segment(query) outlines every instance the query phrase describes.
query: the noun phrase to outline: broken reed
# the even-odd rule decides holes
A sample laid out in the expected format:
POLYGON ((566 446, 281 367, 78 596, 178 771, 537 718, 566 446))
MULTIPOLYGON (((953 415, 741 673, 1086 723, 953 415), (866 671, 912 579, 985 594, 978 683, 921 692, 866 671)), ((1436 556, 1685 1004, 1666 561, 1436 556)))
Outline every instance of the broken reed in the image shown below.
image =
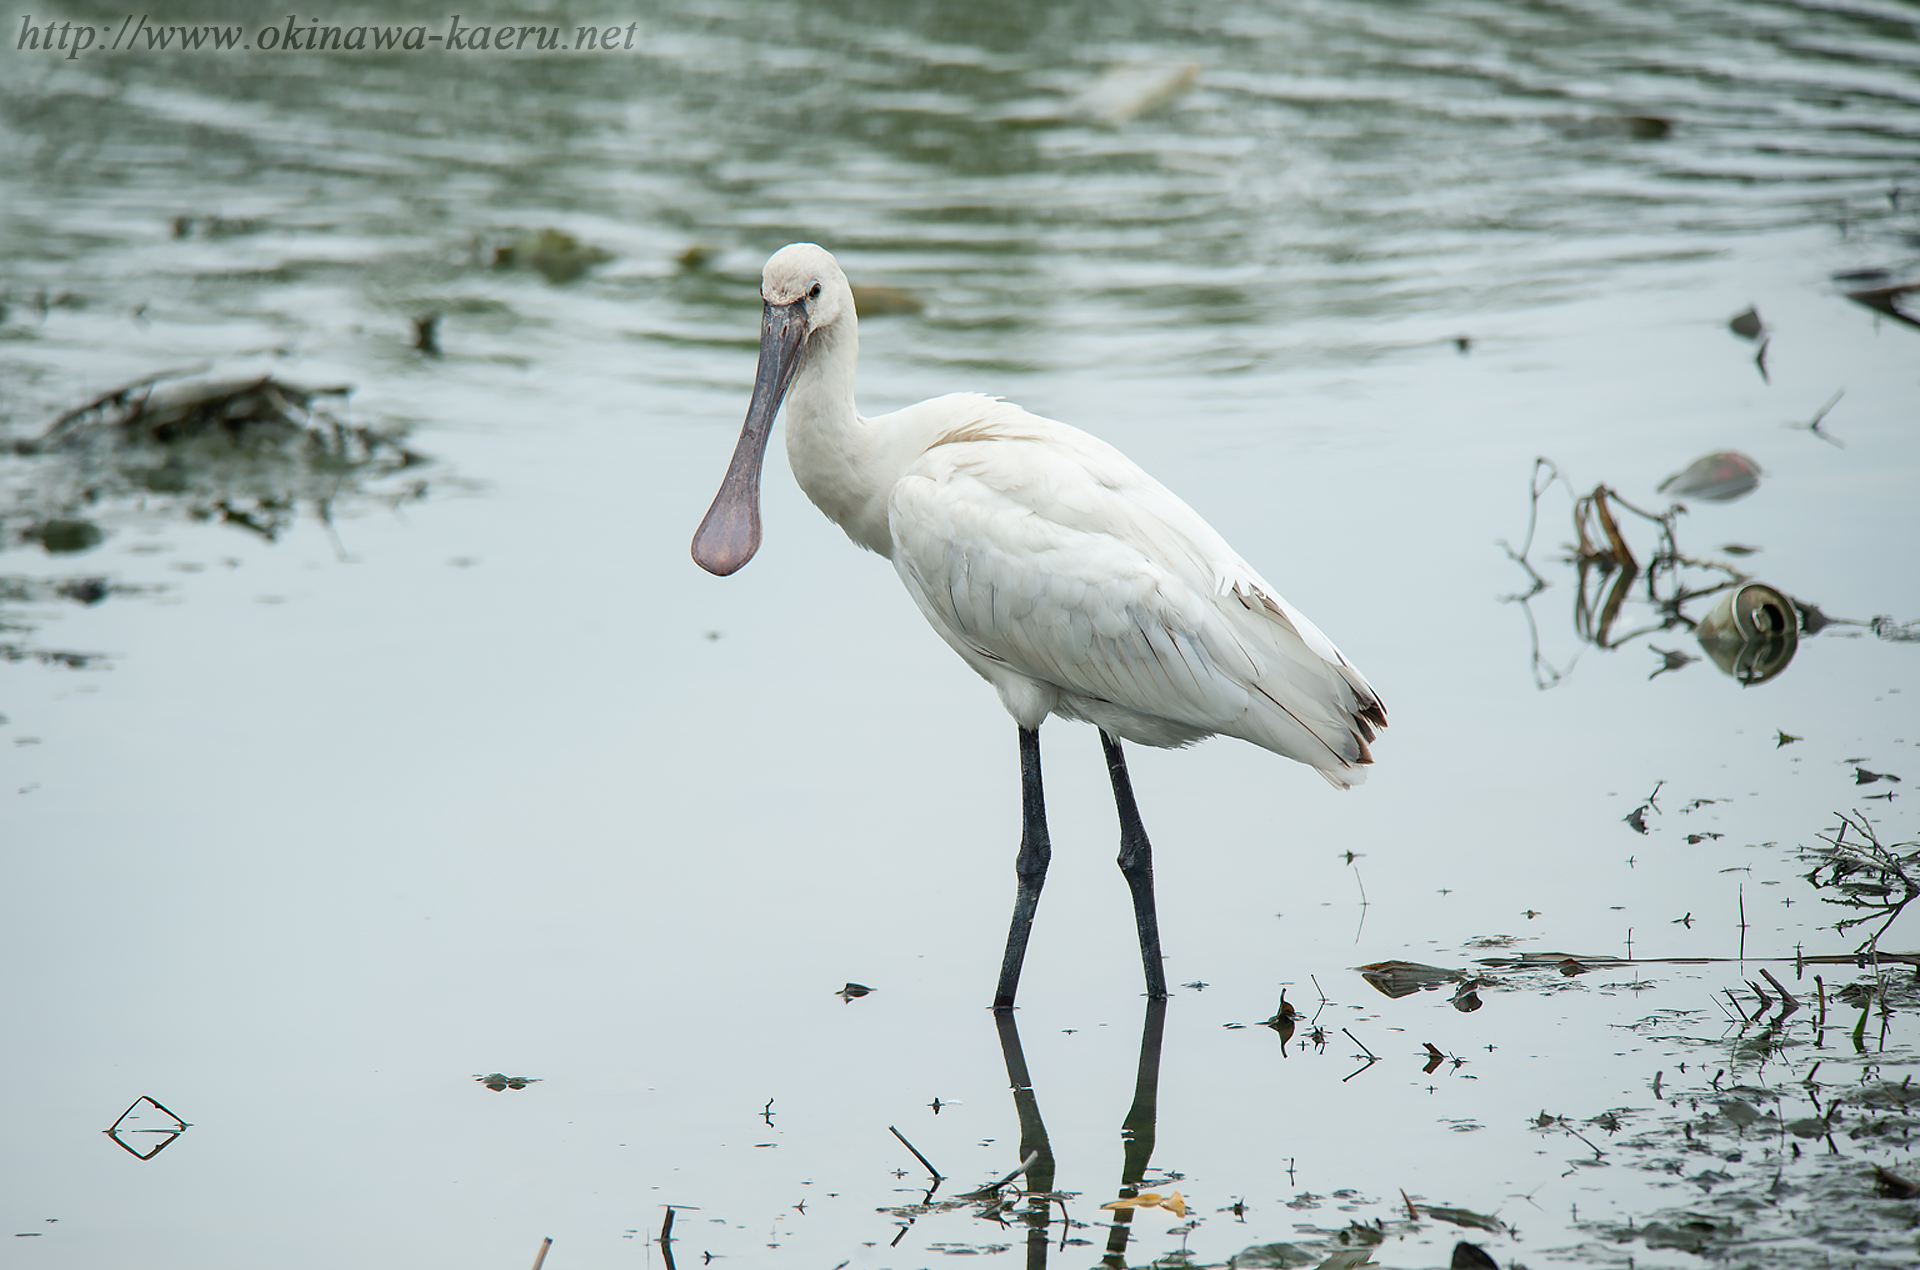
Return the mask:
POLYGON ((1879 939, 1920 892, 1920 840, 1884 845, 1863 813, 1839 813, 1836 828, 1819 836, 1823 845, 1801 848, 1800 859, 1814 865, 1803 877, 1818 890, 1824 903, 1860 910, 1860 915, 1841 919, 1833 926, 1838 934, 1876 921, 1880 924, 1853 950, 1858 955, 1871 956, 1877 953, 1879 939))

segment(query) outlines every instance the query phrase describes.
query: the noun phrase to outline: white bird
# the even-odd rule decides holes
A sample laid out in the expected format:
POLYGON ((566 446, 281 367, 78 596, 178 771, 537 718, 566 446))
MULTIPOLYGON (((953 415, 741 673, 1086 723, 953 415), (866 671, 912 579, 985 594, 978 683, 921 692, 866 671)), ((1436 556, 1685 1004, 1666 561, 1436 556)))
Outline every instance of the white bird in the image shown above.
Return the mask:
POLYGON ((854 408, 857 324, 853 292, 833 256, 817 245, 798 242, 772 255, 763 272, 763 322, 755 388, 731 465, 691 547, 696 563, 722 577, 746 565, 760 543, 759 480, 772 422, 785 402, 789 465, 809 499, 857 544, 888 558, 931 626, 998 694, 1018 725, 1023 785, 1023 827, 1015 908, 994 1005, 1011 1009, 1049 857, 1037 732, 1048 714, 1094 723, 1100 731, 1121 822, 1120 867, 1132 893, 1149 998, 1166 997, 1154 906, 1150 846, 1137 812, 1119 739, 1160 747, 1183 746, 1216 734, 1237 737, 1312 767, 1342 790, 1362 780, 1385 709, 1365 678, 1306 617, 1290 605, 1193 510, 1112 446, 1086 433, 989 396, 957 392, 869 420, 854 408))

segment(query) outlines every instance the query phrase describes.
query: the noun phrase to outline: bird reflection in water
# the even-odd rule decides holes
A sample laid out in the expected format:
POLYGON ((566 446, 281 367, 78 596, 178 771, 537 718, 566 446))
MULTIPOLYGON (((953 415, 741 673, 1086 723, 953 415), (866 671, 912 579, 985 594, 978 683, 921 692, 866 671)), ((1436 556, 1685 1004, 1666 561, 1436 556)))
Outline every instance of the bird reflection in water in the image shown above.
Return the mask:
MULTIPOLYGON (((1014 1176, 1024 1175, 1025 1204, 1019 1215, 1027 1230, 1027 1266, 1033 1270, 1047 1265, 1054 1203, 1062 1203, 1060 1247, 1065 1250, 1073 1225, 1065 1215, 1064 1198, 1054 1191, 1056 1164, 1012 1011, 995 1011, 995 1022, 1018 1117, 1020 1168, 1014 1176)), ((1122 1201, 1142 1199, 1141 1189, 1155 1144, 1157 1097, 1166 1008, 1166 999, 1150 999, 1145 1008, 1133 1101, 1120 1126, 1124 1158, 1117 1197, 1122 1201)), ((1114 1208, 1101 1265, 1123 1267, 1135 1208, 1146 1204, 1114 1208)), ((983 1198, 995 1196, 1011 1177, 971 1194, 983 1198)), ((998 1210, 1011 1213, 1012 1204, 998 1210)))

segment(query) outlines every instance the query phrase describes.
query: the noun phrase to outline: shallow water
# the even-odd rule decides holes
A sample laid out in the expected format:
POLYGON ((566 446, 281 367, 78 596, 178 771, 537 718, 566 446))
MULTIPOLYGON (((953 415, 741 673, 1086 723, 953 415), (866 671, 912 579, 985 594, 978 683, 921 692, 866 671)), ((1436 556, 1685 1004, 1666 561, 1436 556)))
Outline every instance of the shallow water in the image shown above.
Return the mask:
MULTIPOLYGON (((334 418, 395 435, 422 464, 64 448, 0 458, 0 815, 9 1123, 0 1206, 20 1265, 526 1264, 549 1236, 548 1268, 652 1264, 667 1204, 677 1262, 925 1267, 952 1253, 1031 1262, 1024 1215, 939 1205, 1020 1165, 1022 1126, 991 1013, 1019 815, 1013 728, 898 592, 770 463, 763 553, 724 582, 686 560, 752 385, 759 262, 789 239, 825 242, 859 283, 899 287, 924 307, 865 321, 862 402, 870 413, 951 389, 993 391, 1110 439, 1186 498, 1365 668, 1392 715, 1372 781, 1346 797, 1267 753, 1225 742, 1130 760, 1155 845, 1168 977, 1182 987, 1166 1008, 1148 1172, 1131 1172, 1119 1130, 1137 1098, 1144 1005, 1098 745, 1084 727, 1044 730, 1055 863, 1023 979, 1018 1035, 1064 1200, 1044 1232, 1055 1265, 1100 1261, 1123 1176, 1192 1208, 1135 1210, 1119 1259, 1207 1265, 1287 1242, 1310 1264, 1367 1225, 1386 1266, 1442 1266, 1458 1237, 1525 1265, 1696 1265, 1700 1246, 1744 1265, 1912 1264, 1911 1202, 1873 1198, 1872 1164, 1912 1178, 1903 1095, 1916 1044, 1907 974, 1802 963, 1862 943, 1798 853, 1857 809, 1887 844, 1914 843, 1915 722, 1920 521, 1920 334, 1843 293, 1920 278, 1920 17, 1910 6, 1745 4, 967 8, 751 3, 645 15, 632 52, 558 55, 31 54, 0 39, 0 436, 23 441, 100 394, 165 371, 354 388, 334 418), (1779 677, 1747 687, 1718 672, 1677 628, 1600 649, 1577 632, 1569 490, 1542 494, 1530 576, 1496 544, 1523 540, 1534 459, 1653 511, 1661 480, 1721 448, 1758 460, 1760 488, 1735 503, 1690 502, 1675 539, 1853 625, 1807 635, 1779 677), (1170 106, 1114 124, 1070 112, 1114 66, 1200 67, 1170 106), (568 282, 492 263, 547 227, 608 254, 568 282), (1452 1008, 1457 981, 1391 1000, 1355 970, 1396 959, 1480 977, 1480 1010, 1452 1008), (143 1094, 192 1125, 145 1162, 100 1134, 143 1094), (1573 954, 1586 973, 1476 965, 1525 953, 1573 954), (1766 324, 1765 374, 1728 320, 1753 305, 1766 324), (95 526, 85 551, 43 550, 50 519, 95 526), (1267 1028, 1283 989, 1302 1017, 1285 1053, 1267 1028), (1752 1022, 1763 967, 1797 995, 1752 1022), (1494 1232, 1434 1219, 1427 1204, 1498 1216, 1494 1232), (925 1173, 889 1125, 951 1179, 926 1203, 925 1173), (434 312, 440 356, 416 350, 414 320, 434 312)), ((1662 619, 1629 598, 1609 638, 1662 619)), ((1878 947, 1917 947, 1903 917, 1878 947)), ((1656 534, 1626 518, 1641 564, 1656 534)))

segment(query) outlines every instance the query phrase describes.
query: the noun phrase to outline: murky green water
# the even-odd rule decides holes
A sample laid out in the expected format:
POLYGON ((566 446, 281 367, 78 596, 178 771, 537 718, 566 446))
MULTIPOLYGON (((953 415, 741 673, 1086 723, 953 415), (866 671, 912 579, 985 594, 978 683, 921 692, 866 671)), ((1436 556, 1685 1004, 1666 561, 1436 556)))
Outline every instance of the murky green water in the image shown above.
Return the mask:
MULTIPOLYGON (((654 1264, 667 1205, 676 1264, 930 1266, 961 1254, 1014 1264, 1314 1264, 1344 1245, 1396 1267, 1445 1265, 1457 1238, 1524 1265, 1911 1265, 1913 1201, 1876 1197, 1874 1165, 1909 1178, 1910 970, 1795 961, 1852 952, 1880 922, 1839 932, 1914 847, 1920 599, 1920 332, 1845 295, 1920 280, 1920 11, 1906 4, 1051 6, 734 3, 668 11, 462 13, 463 24, 636 25, 630 52, 392 54, 23 50, 20 12, 0 28, 0 438, 0 623, 0 1064, 11 1091, 0 1200, 11 1265, 527 1265, 549 1236, 548 1269, 654 1264), (989 1012, 1018 826, 1014 732, 990 694, 926 630, 884 565, 853 550, 771 465, 764 552, 725 582, 686 559, 752 384, 760 261, 795 238, 828 244, 856 282, 905 293, 863 324, 862 403, 870 414, 951 389, 990 390, 1109 438, 1190 501, 1366 669, 1392 713, 1374 780, 1348 797, 1246 745, 1134 756, 1173 981, 1154 1080, 1104 772, 1090 731, 1056 723, 1043 733, 1056 856, 1016 1015, 1032 1098, 1008 1096, 1010 1053, 989 1012), (1566 561, 1573 498, 1601 485, 1658 514, 1664 478, 1727 448, 1759 463, 1759 489, 1657 526, 1619 511, 1639 578, 1566 561), (1784 671, 1744 688, 1690 634, 1735 570, 1848 623, 1803 633, 1784 671), (325 390, 161 437, 123 435, 133 398, 48 426, 121 386, 164 373, 325 390), (1043 1125, 1057 1200, 947 1203, 1020 1165, 1043 1125), (1892 849, 1887 869, 1805 857, 1847 814, 1892 849), (1522 543, 1536 456, 1568 478, 1541 495, 1529 577, 1496 543, 1522 543), (1394 960, 1455 972, 1393 999, 1355 969, 1394 960), (1180 1192, 1189 1210, 1103 1210, 1122 1191, 1180 1192), (1268 1028, 1282 989, 1301 1014, 1285 1053, 1268 1028), (1429 1207, 1496 1216, 1499 1230, 1454 1225, 1429 1207), (948 1177, 936 1194, 891 1125, 948 1177), (1173 101, 1124 118, 1158 84, 1173 101)), ((451 14, 394 7, 350 21, 447 31, 451 14)), ((128 13, 68 6, 57 19, 120 32, 128 13)), ((258 23, 187 4, 149 21, 258 23)), ((1901 916, 1878 949, 1919 947, 1901 916)))

